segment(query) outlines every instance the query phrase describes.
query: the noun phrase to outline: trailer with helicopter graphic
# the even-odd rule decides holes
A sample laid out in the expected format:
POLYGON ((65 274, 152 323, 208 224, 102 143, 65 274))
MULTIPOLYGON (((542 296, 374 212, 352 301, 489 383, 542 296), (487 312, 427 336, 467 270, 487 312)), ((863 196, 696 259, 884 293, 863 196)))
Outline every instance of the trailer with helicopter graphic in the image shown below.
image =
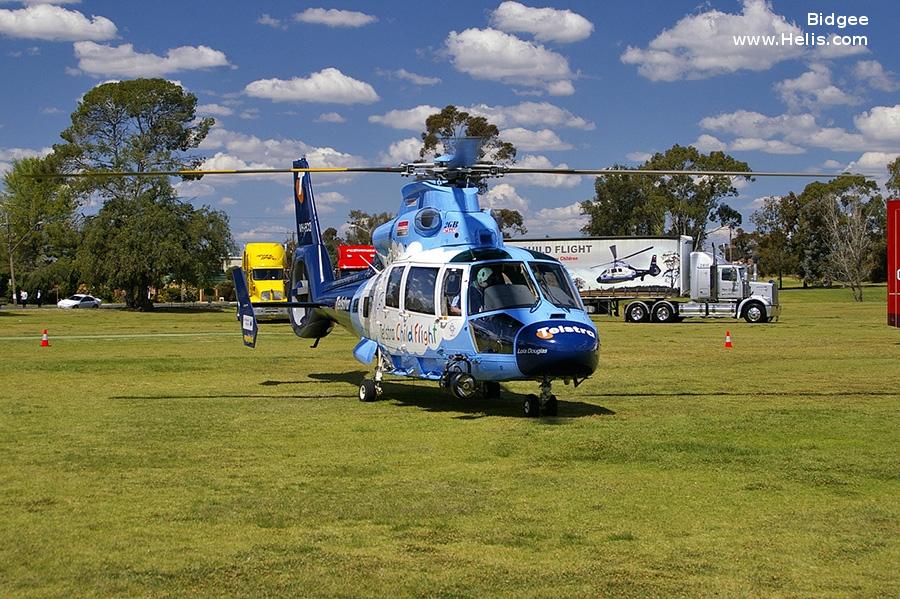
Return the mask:
POLYGON ((507 244, 547 254, 560 261, 568 269, 588 311, 618 315, 620 305, 625 305, 624 316, 628 322, 677 322, 686 317, 721 318, 743 318, 749 322, 768 322, 777 318, 781 311, 775 283, 751 281, 747 265, 724 262, 711 253, 692 251, 692 238, 687 236, 673 237, 637 237, 520 239, 506 240, 507 244))

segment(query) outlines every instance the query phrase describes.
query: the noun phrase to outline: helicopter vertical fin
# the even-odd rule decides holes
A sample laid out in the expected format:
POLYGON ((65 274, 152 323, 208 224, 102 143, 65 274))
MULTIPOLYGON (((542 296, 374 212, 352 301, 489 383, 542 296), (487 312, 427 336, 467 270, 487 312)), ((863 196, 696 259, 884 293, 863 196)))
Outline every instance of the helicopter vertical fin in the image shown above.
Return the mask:
MULTIPOLYGON (((307 291, 313 301, 318 297, 323 284, 333 281, 333 270, 327 250, 323 244, 313 191, 311 184, 310 173, 303 173, 293 172, 297 242, 297 249, 292 261, 302 260, 309 288, 307 291)), ((310 168, 305 157, 293 162, 293 168, 310 168)))
POLYGON ((258 332, 258 327, 255 315, 250 299, 243 271, 241 268, 235 268, 232 273, 235 291, 238 302, 238 319, 241 325, 244 344, 248 347, 255 348, 256 340, 258 332))

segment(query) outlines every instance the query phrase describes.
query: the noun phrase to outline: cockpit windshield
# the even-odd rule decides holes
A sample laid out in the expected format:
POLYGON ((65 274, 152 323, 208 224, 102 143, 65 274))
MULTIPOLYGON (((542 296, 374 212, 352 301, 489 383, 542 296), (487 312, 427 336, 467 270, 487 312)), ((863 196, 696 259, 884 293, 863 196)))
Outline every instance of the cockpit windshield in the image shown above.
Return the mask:
POLYGON ((561 265, 553 263, 535 262, 530 262, 529 265, 545 299, 556 306, 562 308, 570 308, 581 309, 582 307, 576 292, 572 288, 570 282, 561 265))
POLYGON ((470 272, 468 294, 468 314, 476 314, 490 311, 531 306, 539 299, 535 287, 522 262, 504 261, 479 264, 472 267, 470 272))

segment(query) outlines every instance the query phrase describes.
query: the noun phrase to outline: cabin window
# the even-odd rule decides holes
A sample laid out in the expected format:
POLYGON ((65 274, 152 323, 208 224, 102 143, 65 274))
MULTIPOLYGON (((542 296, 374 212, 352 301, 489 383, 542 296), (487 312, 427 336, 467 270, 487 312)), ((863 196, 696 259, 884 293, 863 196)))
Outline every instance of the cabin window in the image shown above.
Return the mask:
POLYGON ((436 284, 438 269, 427 267, 410 267, 406 282, 405 309, 410 311, 427 314, 435 314, 434 295, 436 284))
POLYGON ((731 268, 725 268, 721 271, 722 281, 737 281, 736 276, 735 269, 731 268))
POLYGON ((554 263, 531 262, 529 265, 545 299, 557 307, 582 309, 577 292, 573 290, 569 280, 561 265, 554 263))
POLYGON ((395 308, 399 308, 401 284, 401 280, 403 275, 404 267, 399 266, 392 269, 388 278, 385 300, 386 306, 395 308))
POLYGON ((463 270, 458 268, 447 268, 444 273, 441 289, 441 316, 457 316, 461 315, 462 301, 462 289, 461 285, 463 270))
POLYGON ((363 298, 362 306, 362 318, 369 318, 370 304, 370 298, 367 296, 363 298))

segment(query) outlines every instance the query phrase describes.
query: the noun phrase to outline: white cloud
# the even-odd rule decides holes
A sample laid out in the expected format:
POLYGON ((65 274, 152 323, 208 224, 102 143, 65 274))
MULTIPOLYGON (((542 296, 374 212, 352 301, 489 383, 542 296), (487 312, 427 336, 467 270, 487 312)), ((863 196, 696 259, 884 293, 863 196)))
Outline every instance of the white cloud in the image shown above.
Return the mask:
POLYGON ((487 193, 483 195, 480 201, 481 207, 485 209, 510 209, 519 211, 521 213, 527 212, 529 203, 526 199, 521 197, 517 192, 514 186, 505 183, 501 183, 492 187, 487 193))
POLYGON ((644 49, 629 46, 621 57, 623 63, 637 65, 640 74, 654 81, 672 81, 682 79, 701 79, 745 69, 755 71, 766 70, 781 61, 803 56, 806 51, 803 46, 787 44, 783 45, 737 45, 733 36, 752 35, 773 35, 780 41, 782 34, 794 36, 803 34, 800 28, 774 12, 765 0, 744 0, 742 14, 733 14, 712 10, 682 18, 670 29, 664 30, 644 49))
POLYGON ((829 159, 822 163, 822 168, 827 169, 835 170, 836 169, 842 169, 844 164, 834 159, 829 159))
POLYGON ((892 107, 884 106, 877 106, 868 111, 856 116, 854 122, 858 129, 865 135, 873 140, 900 143, 900 103, 892 107))
MULTIPOLYGON (((630 152, 626 154, 626 158, 630 161, 643 163, 652 158, 652 154, 647 152, 635 151, 637 152, 630 152)), ((697 142, 693 145, 697 146, 697 142)))
POLYGON ((228 116, 232 115, 234 112, 232 108, 214 103, 209 104, 199 105, 195 108, 197 113, 203 115, 228 116))
POLYGON ((308 78, 296 77, 289 80, 273 79, 264 79, 251 82, 245 88, 245 92, 251 96, 269 99, 276 102, 318 102, 344 104, 371 103, 380 99, 371 85, 343 74, 340 70, 331 67, 312 74, 308 78))
POLYGON ((441 79, 437 77, 429 77, 416 74, 401 68, 401 69, 390 71, 379 71, 380 74, 397 79, 407 81, 416 85, 424 86, 431 85, 435 85, 441 83, 441 79))
POLYGON ((822 107, 841 105, 852 105, 861 103, 860 98, 846 93, 831 83, 831 70, 825 64, 812 64, 809 70, 795 79, 787 79, 775 84, 774 88, 792 111, 801 108, 815 109, 822 107))
POLYGON ((853 74, 858 80, 862 81, 872 88, 883 91, 895 91, 900 89, 900 85, 897 81, 893 72, 886 71, 882 65, 876 60, 858 61, 853 69, 853 74))
POLYGON ((45 4, 36 4, 22 9, 12 10, 0 9, 0 34, 15 38, 36 39, 51 41, 83 41, 87 40, 100 41, 116 38, 117 28, 111 20, 101 16, 93 16, 89 19, 79 12, 45 4))
MULTIPOLYGON (((494 106, 483 104, 468 106, 458 106, 459 110, 464 111, 476 116, 482 116, 500 128, 510 128, 518 126, 564 127, 585 130, 594 130, 597 126, 592 122, 577 116, 566 110, 547 102, 525 102, 511 106, 494 106)), ((405 110, 394 110, 382 115, 369 116, 369 122, 379 123, 393 128, 420 132, 425 129, 425 121, 427 117, 440 112, 441 108, 429 105, 421 105, 405 110)))
POLYGON ((451 31, 444 43, 455 69, 476 79, 498 81, 507 84, 541 88, 551 92, 569 94, 572 89, 570 81, 574 76, 565 57, 544 47, 494 29, 468 29, 462 32, 451 31))
POLYGON ((251 242, 255 242, 268 240, 281 241, 285 239, 291 235, 293 231, 283 224, 262 224, 251 229, 238 232, 234 236, 236 241, 251 242))
POLYGON ((269 14, 264 14, 258 19, 256 23, 278 29, 286 29, 286 25, 279 19, 271 17, 269 14))
POLYGON ((502 130, 500 136, 505 141, 512 143, 518 149, 526 151, 531 151, 564 150, 573 149, 571 145, 562 141, 554 131, 547 129, 543 129, 539 131, 534 131, 518 127, 502 130))
MULTIPOLYGON (((580 176, 566 175, 538 174, 517 174, 508 176, 515 177, 515 182, 525 185, 530 185, 553 188, 569 188, 574 187, 580 184, 582 179, 580 176)), ((568 164, 562 163, 555 165, 547 158, 541 155, 526 155, 517 160, 515 167, 539 169, 550 169, 554 168, 563 169, 569 168, 568 164)))
POLYGON ((326 147, 315 147, 295 139, 262 139, 255 136, 230 131, 221 127, 214 127, 200 145, 199 150, 218 151, 219 161, 233 160, 232 164, 245 166, 225 166, 221 168, 288 168, 294 160, 306 154, 311 166, 336 167, 357 165, 362 162, 358 157, 326 147))
POLYGON ((184 198, 188 198, 203 197, 213 195, 216 191, 214 186, 202 181, 180 181, 173 186, 179 197, 184 198))
POLYGON ((342 123, 346 123, 346 120, 343 116, 336 112, 327 112, 329 113, 324 113, 315 119, 315 122, 342 123))
POLYGON ((581 235, 580 229, 588 223, 589 219, 586 215, 581 214, 581 206, 579 201, 565 206, 554 208, 542 208, 525 220, 525 224, 528 230, 529 237, 555 236, 572 236, 581 235))
POLYGON ((236 200, 232 197, 228 196, 224 196, 222 197, 221 197, 218 203, 221 205, 226 206, 235 205, 237 204, 237 200, 236 200))
POLYGON ((74 43, 75 56, 78 60, 78 66, 81 71, 96 75, 134 77, 153 77, 186 70, 204 69, 229 65, 227 58, 223 52, 204 46, 184 46, 168 50, 165 57, 149 53, 136 53, 132 44, 124 44, 119 46, 103 45, 88 41, 74 43))
MULTIPOLYGON (((340 193, 335 191, 314 191, 315 196, 316 208, 319 214, 330 214, 336 212, 339 205, 349 204, 350 200, 340 193)), ((287 214, 293 214, 295 210, 294 204, 296 204, 292 196, 285 200, 282 206, 282 213, 287 214)))
POLYGON ((585 130, 594 130, 597 126, 592 122, 588 121, 581 117, 576 116, 569 111, 547 102, 525 102, 510 106, 491 106, 484 104, 477 104, 463 109, 472 114, 485 117, 500 128, 518 126, 564 127, 585 130))
POLYGON ((46 147, 41 149, 15 148, 0 148, 0 174, 7 172, 12 168, 12 161, 33 157, 44 157, 52 152, 52 148, 46 147))
POLYGON ((692 145, 702 152, 706 153, 714 151, 723 151, 727 149, 727 145, 716 137, 706 134, 702 134, 698 138, 692 145))
POLYGON ((739 110, 731 113, 724 113, 711 117, 706 117, 700 121, 700 126, 705 129, 730 133, 743 137, 759 137, 765 139, 782 134, 786 131, 794 132, 799 135, 812 133, 818 129, 814 116, 810 114, 788 115, 786 114, 772 117, 756 112, 739 110))
POLYGON ((766 140, 758 138, 748 137, 750 138, 738 138, 732 141, 728 146, 729 151, 760 151, 771 154, 798 154, 806 152, 803 148, 797 146, 781 140, 766 140))
POLYGON ((294 20, 300 22, 325 25, 329 27, 336 27, 358 28, 378 21, 377 17, 360 12, 334 9, 310 8, 302 12, 294 15, 294 20))
POLYGON ((423 143, 419 138, 411 137, 391 143, 387 152, 380 154, 379 159, 382 163, 393 165, 420 160, 419 152, 422 147, 423 143))
POLYGON ((887 170, 887 166, 899 157, 900 153, 880 152, 865 152, 857 159, 849 163, 844 170, 856 173, 862 173, 882 176, 886 178, 888 174, 887 170))
POLYGON ((381 124, 396 129, 418 131, 424 131, 427 117, 440 112, 441 108, 429 105, 420 105, 411 109, 403 110, 392 110, 385 114, 381 115, 373 115, 368 118, 369 122, 381 124))
POLYGON ((820 147, 835 151, 892 151, 900 142, 900 104, 893 106, 877 106, 854 117, 857 133, 838 127, 826 127, 819 125, 812 114, 784 114, 773 117, 754 112, 740 110, 732 113, 725 113, 702 119, 699 124, 705 129, 732 134, 738 138, 731 142, 725 142, 729 149, 749 149, 754 146, 758 149, 772 153, 798 153, 802 147, 820 147), (761 140, 772 140, 780 143, 763 144, 761 140))
POLYGON ((538 41, 549 42, 570 43, 585 39, 590 36, 594 28, 593 24, 582 16, 569 10, 561 10, 550 8, 534 8, 525 6, 517 2, 505 1, 492 13, 491 24, 499 30, 512 33, 531 33, 538 41))

